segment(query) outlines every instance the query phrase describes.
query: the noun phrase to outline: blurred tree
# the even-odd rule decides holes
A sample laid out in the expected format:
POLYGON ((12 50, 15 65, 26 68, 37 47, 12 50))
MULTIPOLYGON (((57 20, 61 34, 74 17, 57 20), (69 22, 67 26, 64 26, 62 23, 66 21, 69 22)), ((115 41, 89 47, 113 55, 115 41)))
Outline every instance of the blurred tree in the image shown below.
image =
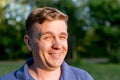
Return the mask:
MULTIPOLYGON (((13 0, 9 1, 6 0, 6 4, 0 9, 4 10, 1 12, 4 14, 0 15, 1 16, 3 16, 0 19, 2 19, 0 23, 1 24, 0 29, 0 40, 1 38, 0 45, 0 50, 1 48, 0 53, 1 55, 0 55, 0 59, 11 59, 26 58, 28 56, 29 56, 28 50, 27 49, 24 44, 23 39, 23 35, 25 34, 24 27, 25 29, 24 24, 26 16, 30 10, 30 6, 21 2, 17 3, 17 2, 13 0)), ((2 2, 1 4, 3 4, 2 2)))
POLYGON ((0 26, 0 40, 1 38, 0 45, 0 59, 2 59, 1 54, 4 55, 8 55, 8 57, 5 56, 5 58, 9 59, 26 58, 30 56, 31 56, 23 41, 23 37, 25 33, 24 29, 25 24, 24 24, 26 17, 30 11, 37 7, 45 7, 43 6, 53 7, 57 8, 67 14, 69 17, 68 25, 69 27, 69 54, 67 59, 76 60, 80 58, 80 56, 85 57, 106 57, 110 56, 112 61, 118 61, 119 59, 118 55, 120 54, 119 48, 120 44, 120 29, 119 25, 120 25, 119 21, 120 17, 119 13, 120 13, 120 4, 119 0, 70 0, 12 0, 8 1, 6 0, 2 0, 0 3, 0 26))
MULTIPOLYGON (((5 29, 5 28, 1 26, 5 26, 5 24, 3 24, 5 18, 4 15, 4 8, 7 2, 6 0, 1 0, 0 3, 0 26, 1 24, 0 29, 0 39, 2 39, 2 33, 5 29)), ((2 43, 0 41, 0 59, 1 59, 3 55, 7 55, 5 54, 3 54, 3 50, 4 48, 2 43)))
POLYGON ((101 51, 104 50, 105 50, 104 52, 109 55, 111 60, 113 61, 117 61, 120 59, 116 56, 119 54, 120 54, 120 52, 118 52, 120 48, 119 49, 120 43, 120 26, 119 28, 120 24, 119 22, 120 20, 120 1, 118 0, 98 0, 100 1, 94 0, 90 0, 88 4, 89 8, 90 8, 91 22, 92 23, 91 26, 93 26, 95 30, 94 34, 99 38, 96 42, 101 45, 101 51))
POLYGON ((71 0, 65 0, 67 1, 61 0, 50 0, 52 1, 46 0, 43 1, 39 0, 26 0, 28 1, 20 0, 14 0, 10 2, 5 6, 5 15, 6 19, 4 24, 6 24, 6 27, 7 31, 5 32, 5 36, 1 38, 3 39, 1 43, 6 46, 2 47, 5 49, 3 49, 4 53, 7 53, 8 54, 10 59, 16 59, 13 57, 21 56, 19 55, 24 54, 25 50, 27 52, 23 46, 24 46, 22 40, 23 42, 22 38, 25 32, 24 31, 24 23, 27 12, 29 12, 29 10, 39 6, 40 7, 46 6, 50 6, 55 7, 68 14, 69 18, 70 18, 69 21, 70 25, 68 26, 70 26, 69 31, 71 33, 70 36, 71 34, 70 40, 69 42, 74 44, 70 44, 69 49, 70 49, 69 51, 70 55, 69 57, 76 59, 76 46, 77 42, 75 38, 76 38, 75 36, 78 32, 74 34, 72 33, 76 32, 74 27, 72 27, 77 25, 79 29, 79 25, 77 24, 76 11, 77 7, 75 6, 76 4, 71 0), (13 39, 14 37, 14 43, 13 41, 12 37, 13 39), (72 39, 72 43, 71 41, 72 39), (11 31, 8 31, 9 30, 11 31), (20 34, 21 33, 23 34, 20 34), (7 35, 8 34, 10 35, 7 35), (6 51, 8 52, 5 52, 6 51))

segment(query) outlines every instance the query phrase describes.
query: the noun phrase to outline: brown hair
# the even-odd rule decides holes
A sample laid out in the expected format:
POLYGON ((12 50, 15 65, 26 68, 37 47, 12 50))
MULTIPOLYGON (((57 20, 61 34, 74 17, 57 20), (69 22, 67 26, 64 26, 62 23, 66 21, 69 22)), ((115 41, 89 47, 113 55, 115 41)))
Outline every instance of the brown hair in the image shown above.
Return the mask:
POLYGON ((65 20, 67 23, 68 17, 68 16, 60 11, 54 8, 49 7, 46 7, 42 8, 38 8, 31 12, 28 16, 26 20, 26 31, 29 37, 30 36, 31 37, 33 33, 33 32, 32 28, 34 23, 37 22, 40 24, 44 23, 46 21, 50 21, 60 19, 65 20))

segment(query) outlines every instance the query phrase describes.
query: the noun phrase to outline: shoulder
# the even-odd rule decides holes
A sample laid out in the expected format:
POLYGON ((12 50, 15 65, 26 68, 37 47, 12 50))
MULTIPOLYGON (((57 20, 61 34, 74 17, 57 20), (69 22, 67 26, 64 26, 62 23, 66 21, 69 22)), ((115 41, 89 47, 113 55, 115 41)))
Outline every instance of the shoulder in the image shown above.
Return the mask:
POLYGON ((77 77, 82 79, 83 80, 93 80, 93 79, 90 74, 86 71, 82 69, 71 66, 70 67, 72 71, 76 76, 77 77))
POLYGON ((63 70, 64 74, 70 75, 67 77, 69 78, 70 76, 70 80, 72 80, 71 77, 75 80, 77 79, 78 80, 94 80, 88 72, 82 69, 75 67, 71 66, 64 62, 63 65, 63 70), (66 73, 66 71, 67 71, 67 72, 66 73))
POLYGON ((5 75, 1 77, 0 76, 0 80, 19 80, 17 79, 24 80, 28 80, 30 79, 28 78, 33 79, 29 74, 28 67, 29 69, 29 64, 30 66, 33 62, 33 59, 31 58, 27 60, 23 66, 22 66, 18 69, 5 75))
POLYGON ((15 73, 16 72, 11 72, 1 77, 0 76, 0 80, 16 80, 15 73))

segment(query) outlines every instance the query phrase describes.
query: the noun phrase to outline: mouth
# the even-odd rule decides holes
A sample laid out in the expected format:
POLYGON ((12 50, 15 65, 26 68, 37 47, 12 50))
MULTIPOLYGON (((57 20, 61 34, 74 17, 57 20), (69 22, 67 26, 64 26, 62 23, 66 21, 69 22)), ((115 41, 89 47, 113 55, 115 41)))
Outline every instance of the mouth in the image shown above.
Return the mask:
POLYGON ((62 55, 62 53, 49 53, 53 59, 59 59, 62 55))

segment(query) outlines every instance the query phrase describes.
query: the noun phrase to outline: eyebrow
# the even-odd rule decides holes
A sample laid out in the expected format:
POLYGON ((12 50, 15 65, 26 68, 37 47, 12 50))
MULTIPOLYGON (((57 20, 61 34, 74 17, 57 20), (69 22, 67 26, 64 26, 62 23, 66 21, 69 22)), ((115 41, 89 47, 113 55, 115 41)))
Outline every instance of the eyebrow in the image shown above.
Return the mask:
POLYGON ((63 32, 61 33, 60 34, 68 36, 68 33, 63 32))
POLYGON ((38 34, 38 38, 39 40, 41 36, 47 34, 53 34, 50 32, 46 32, 44 33, 40 33, 38 34))
POLYGON ((53 34, 53 33, 49 31, 47 32, 40 34, 42 35, 49 34, 53 34))
MULTIPOLYGON (((55 34, 49 31, 48 32, 42 33, 41 36, 47 34, 55 34)), ((64 35, 68 36, 68 33, 62 32, 61 31, 60 35, 64 35)))

